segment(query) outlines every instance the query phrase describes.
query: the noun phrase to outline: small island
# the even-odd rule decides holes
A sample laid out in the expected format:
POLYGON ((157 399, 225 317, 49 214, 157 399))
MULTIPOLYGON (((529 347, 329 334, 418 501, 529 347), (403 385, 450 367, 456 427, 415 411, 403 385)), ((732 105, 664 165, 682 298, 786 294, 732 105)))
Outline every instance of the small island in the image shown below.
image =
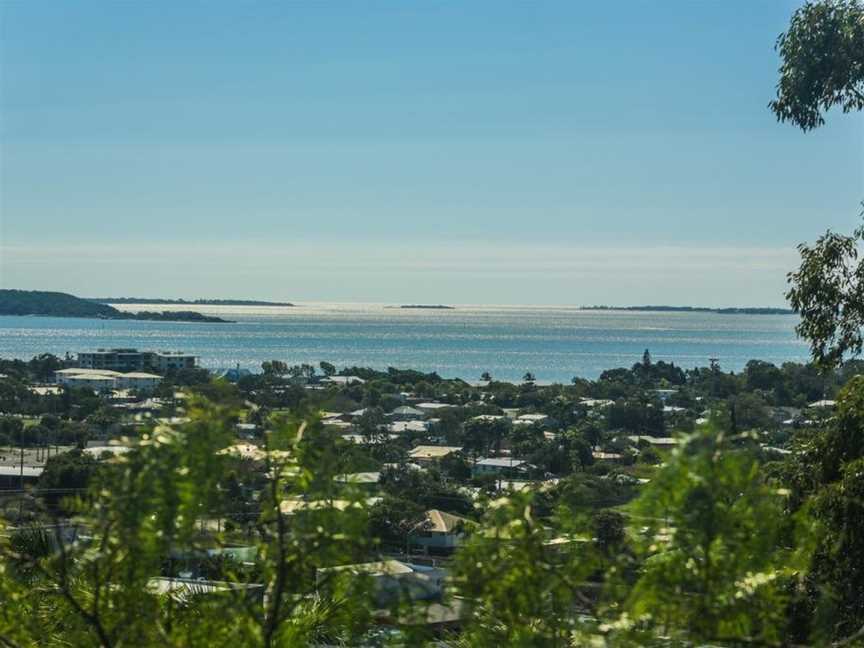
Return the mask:
POLYGON ((0 289, 0 315, 26 316, 75 317, 120 320, 168 321, 206 323, 229 323, 229 320, 192 311, 132 312, 124 312, 107 305, 80 298, 67 293, 46 291, 30 291, 10 289, 0 289))
POLYGON ((438 310, 452 310, 455 308, 452 306, 438 304, 437 305, 433 304, 429 305, 423 304, 407 304, 405 305, 400 305, 399 308, 402 309, 415 309, 438 310))
POLYGON ((596 305, 592 306, 581 306, 578 310, 595 311, 593 310, 639 312, 674 312, 728 314, 759 315, 788 315, 795 314, 793 310, 787 308, 769 307, 735 307, 719 308, 684 306, 654 305, 632 306, 617 306, 596 305))

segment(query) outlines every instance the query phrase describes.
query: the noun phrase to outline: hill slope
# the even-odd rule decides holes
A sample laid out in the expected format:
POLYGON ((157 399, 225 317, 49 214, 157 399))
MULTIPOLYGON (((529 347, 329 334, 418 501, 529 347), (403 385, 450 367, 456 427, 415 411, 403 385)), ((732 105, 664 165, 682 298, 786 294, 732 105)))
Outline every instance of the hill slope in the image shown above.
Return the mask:
POLYGON ((46 291, 30 291, 10 289, 0 289, 0 315, 29 316, 77 317, 88 318, 153 320, 166 321, 227 322, 219 317, 206 316, 196 312, 157 312, 132 313, 120 311, 108 305, 79 298, 67 293, 46 291))
POLYGON ((120 316, 120 311, 108 305, 91 302, 66 293, 43 291, 32 291, 4 289, 0 291, 0 315, 36 315, 66 317, 100 317, 114 318, 120 316))

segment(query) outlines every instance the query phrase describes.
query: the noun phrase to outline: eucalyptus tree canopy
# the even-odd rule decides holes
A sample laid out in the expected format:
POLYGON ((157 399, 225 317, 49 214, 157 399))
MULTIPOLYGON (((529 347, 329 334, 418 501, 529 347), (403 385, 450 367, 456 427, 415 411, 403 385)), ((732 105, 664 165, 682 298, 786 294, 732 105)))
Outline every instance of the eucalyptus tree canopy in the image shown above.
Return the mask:
POLYGON ((827 0, 807 3, 793 14, 788 30, 779 36, 776 46, 781 58, 776 98, 769 105, 780 121, 788 121, 806 131, 813 129, 824 124, 824 113, 832 107, 840 106, 844 113, 864 109, 864 4, 859 0, 827 0))

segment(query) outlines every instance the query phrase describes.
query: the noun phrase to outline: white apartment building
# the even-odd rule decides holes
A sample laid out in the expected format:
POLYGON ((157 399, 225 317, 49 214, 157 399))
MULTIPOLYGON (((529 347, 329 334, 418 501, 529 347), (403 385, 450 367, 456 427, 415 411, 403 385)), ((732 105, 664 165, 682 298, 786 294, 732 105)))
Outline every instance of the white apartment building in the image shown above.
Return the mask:
POLYGON ((177 351, 140 351, 134 348, 114 348, 110 349, 98 349, 97 351, 77 353, 78 366, 84 369, 106 370, 122 372, 153 371, 164 373, 170 370, 193 368, 197 366, 197 356, 177 351))

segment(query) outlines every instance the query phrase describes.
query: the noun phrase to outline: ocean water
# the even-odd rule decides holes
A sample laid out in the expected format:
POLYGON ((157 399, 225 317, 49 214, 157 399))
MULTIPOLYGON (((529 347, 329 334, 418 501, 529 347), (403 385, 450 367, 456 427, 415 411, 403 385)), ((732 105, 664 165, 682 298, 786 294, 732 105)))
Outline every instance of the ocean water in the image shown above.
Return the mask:
MULTIPOLYGON (((338 366, 398 367, 438 372, 442 376, 477 380, 484 370, 501 380, 518 380, 529 370, 541 381, 568 382, 574 375, 594 379, 605 369, 633 365, 647 347, 655 360, 672 361, 685 368, 708 365, 708 357, 718 357, 723 370, 739 370, 752 358, 778 363, 807 360, 807 346, 794 336, 795 315, 724 315, 709 313, 661 313, 583 310, 562 307, 463 306, 450 310, 412 310, 386 307, 382 304, 330 304, 300 304, 294 307, 194 307, 200 312, 234 320, 231 324, 182 323, 35 317, 0 316, 0 357, 28 359, 44 351, 60 355, 106 347, 137 347, 141 349, 179 350, 199 355, 202 366, 213 368, 242 367, 258 371, 263 360, 278 359, 291 363, 328 361, 338 366)), ((167 310, 172 307, 161 305, 114 305, 124 310, 167 310)))

